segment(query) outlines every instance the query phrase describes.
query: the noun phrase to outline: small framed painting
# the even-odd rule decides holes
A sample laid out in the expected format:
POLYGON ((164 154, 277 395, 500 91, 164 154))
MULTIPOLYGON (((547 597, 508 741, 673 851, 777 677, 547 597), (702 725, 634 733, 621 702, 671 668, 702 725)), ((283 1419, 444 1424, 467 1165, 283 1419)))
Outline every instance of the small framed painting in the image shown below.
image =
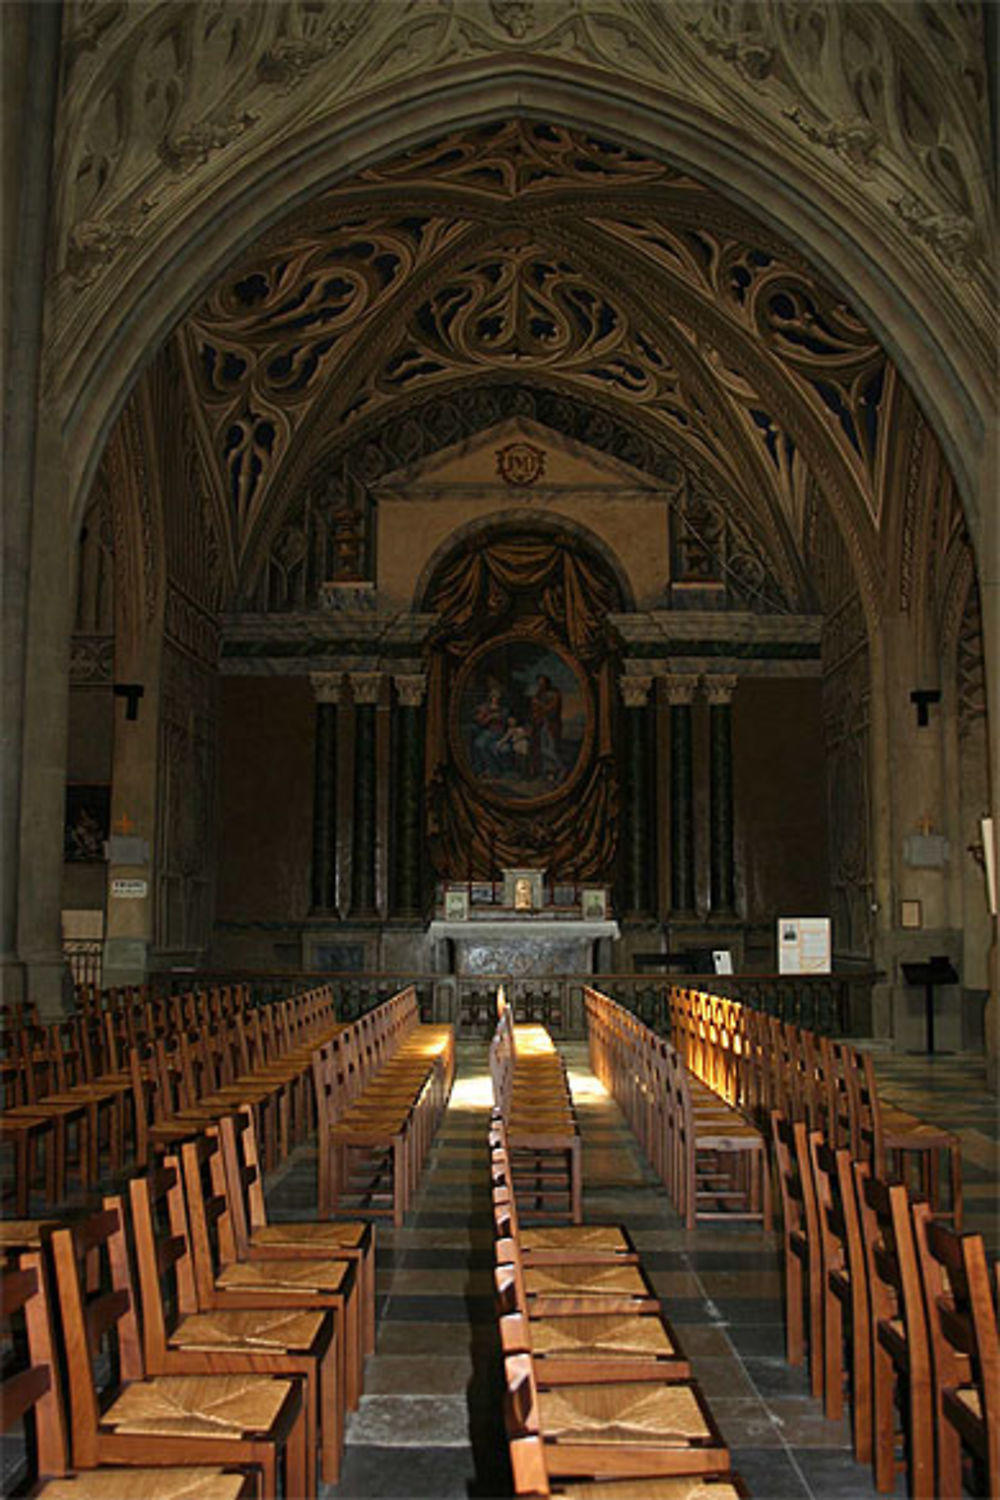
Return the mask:
POLYGON ((105 856, 105 843, 109 838, 111 789, 108 784, 91 784, 69 783, 66 789, 64 836, 64 860, 76 863, 104 861, 105 856))
POLYGON ((468 919, 469 913, 469 891, 468 886, 448 888, 445 893, 445 921, 464 921, 468 919))
POLYGON ((900 906, 900 926, 905 929, 922 929, 922 902, 918 899, 903 899, 900 906))
POLYGON ((583 888, 581 895, 581 915, 584 920, 599 921, 605 921, 607 914, 607 893, 603 887, 583 888))

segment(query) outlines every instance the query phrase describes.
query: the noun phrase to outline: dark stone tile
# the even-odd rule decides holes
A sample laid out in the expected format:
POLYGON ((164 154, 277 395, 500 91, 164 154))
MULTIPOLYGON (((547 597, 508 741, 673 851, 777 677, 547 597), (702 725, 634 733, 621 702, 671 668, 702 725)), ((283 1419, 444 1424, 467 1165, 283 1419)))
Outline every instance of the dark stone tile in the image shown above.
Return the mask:
POLYGON ((747 1446, 731 1448, 732 1468, 741 1476, 750 1492, 758 1500, 811 1500, 810 1492, 789 1455, 782 1449, 754 1447, 747 1446))
POLYGON ((755 1324, 732 1324, 725 1329, 733 1345, 744 1358, 752 1357, 784 1359, 785 1347, 785 1335, 783 1323, 777 1322, 755 1324))
POLYGON ((696 1246, 686 1253, 686 1257, 693 1268, 699 1271, 714 1271, 737 1272, 770 1271, 780 1269, 780 1258, 776 1249, 765 1247, 735 1246, 728 1248, 700 1249, 696 1246))
POLYGON ((809 1384, 808 1367, 806 1362, 799 1366, 788 1366, 783 1357, 767 1358, 744 1356, 744 1363, 748 1374, 756 1390, 762 1397, 791 1396, 809 1397, 809 1384))
POLYGON ((472 1456, 468 1449, 427 1447, 394 1447, 349 1444, 346 1449, 339 1484, 334 1487, 322 1486, 320 1493, 322 1500, 400 1500, 464 1500, 474 1479, 472 1456))
POLYGON ((492 1296, 470 1294, 466 1296, 426 1295, 390 1295, 387 1299, 384 1315, 388 1321, 451 1322, 495 1323, 495 1304, 492 1296))
POLYGON ((460 1269, 466 1270, 481 1269, 491 1270, 495 1261, 492 1247, 457 1249, 433 1248, 410 1248, 395 1252, 394 1264, 398 1267, 404 1265, 408 1270, 425 1269, 437 1270, 460 1269))
MULTIPOLYGON (((795 1448, 795 1458, 816 1500, 878 1500, 878 1492, 875 1488, 870 1468, 856 1463, 849 1453, 818 1448, 804 1449, 795 1448)), ((905 1474, 901 1474, 892 1493, 899 1497, 906 1496, 907 1490, 905 1474)))
POLYGON ((783 1306, 781 1298, 720 1296, 716 1297, 710 1295, 708 1299, 711 1303, 714 1314, 713 1320, 735 1325, 747 1325, 782 1324, 783 1306))

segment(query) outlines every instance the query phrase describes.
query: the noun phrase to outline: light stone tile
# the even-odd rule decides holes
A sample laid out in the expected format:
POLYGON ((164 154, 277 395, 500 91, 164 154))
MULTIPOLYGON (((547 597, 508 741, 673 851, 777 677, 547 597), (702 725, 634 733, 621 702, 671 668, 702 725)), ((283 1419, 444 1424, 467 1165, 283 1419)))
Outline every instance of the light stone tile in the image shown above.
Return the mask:
POLYGON ((347 1444, 363 1444, 393 1447, 468 1447, 470 1443, 466 1397, 435 1395, 418 1396, 382 1395, 363 1395, 358 1410, 348 1418, 347 1444))

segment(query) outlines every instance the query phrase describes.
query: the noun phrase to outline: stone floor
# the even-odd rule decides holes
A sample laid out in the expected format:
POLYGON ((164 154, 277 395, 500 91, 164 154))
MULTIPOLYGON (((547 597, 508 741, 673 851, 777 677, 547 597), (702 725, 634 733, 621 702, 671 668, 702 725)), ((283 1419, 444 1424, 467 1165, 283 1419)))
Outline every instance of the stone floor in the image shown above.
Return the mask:
MULTIPOLYGON (((402 1230, 378 1227, 378 1336, 376 1352, 368 1361, 361 1408, 350 1420, 342 1482, 324 1490, 322 1500, 509 1495, 501 1410, 501 1370, 491 1294, 492 1251, 485 1154, 489 1096, 486 1045, 462 1043, 454 1095, 428 1162, 415 1208, 402 1230)), ((564 1045, 584 1141, 585 1216, 627 1225, 733 1453, 733 1462, 758 1500, 875 1496, 869 1472, 852 1461, 848 1422, 830 1423, 808 1393, 806 1375, 784 1361, 781 1286, 776 1240, 751 1227, 683 1229, 667 1198, 642 1161, 621 1113, 589 1071, 584 1043, 564 1045)), ((997 1097, 986 1092, 983 1063, 977 1059, 879 1056, 879 1081, 887 1098, 959 1130, 963 1140, 968 1227, 984 1232, 992 1255, 999 1249, 997 1097)), ((303 1149, 268 1190, 273 1217, 308 1216, 315 1202, 315 1160, 303 1149)))

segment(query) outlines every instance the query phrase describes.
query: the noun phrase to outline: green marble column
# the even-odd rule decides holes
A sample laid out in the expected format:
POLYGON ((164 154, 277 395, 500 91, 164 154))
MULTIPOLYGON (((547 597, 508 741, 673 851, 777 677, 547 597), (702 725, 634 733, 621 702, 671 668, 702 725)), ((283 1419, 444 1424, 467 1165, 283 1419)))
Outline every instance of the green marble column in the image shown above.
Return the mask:
POLYGON ((396 715, 395 780, 393 869, 394 915, 405 917, 420 916, 423 904, 422 835, 424 698, 425 680, 424 674, 401 674, 393 677, 397 693, 396 715))
POLYGON ((670 794, 671 908, 674 913, 692 913, 695 909, 695 853, 693 785, 693 722, 692 703, 698 680, 693 677, 670 676, 666 680, 666 692, 670 707, 670 794))
POLYGON ((621 889, 623 914, 632 917, 647 916, 654 910, 654 847, 655 794, 651 776, 652 768, 651 741, 653 725, 648 703, 652 679, 643 675, 620 678, 625 710, 624 778, 622 818, 622 876, 621 889))
POLYGON ((318 687, 314 677, 314 689, 317 693, 314 771, 312 886, 312 904, 315 911, 329 911, 335 907, 336 858, 337 719, 338 713, 339 683, 318 687))
POLYGON ((722 676, 706 678, 706 692, 709 700, 710 790, 710 880, 711 908, 713 912, 732 913, 735 902, 731 701, 736 682, 735 677, 722 676))
POLYGON ((353 916, 373 916, 376 912, 376 853, 377 797, 376 715, 381 683, 381 673, 351 673, 351 682, 355 705, 355 715, 351 911, 353 916))

